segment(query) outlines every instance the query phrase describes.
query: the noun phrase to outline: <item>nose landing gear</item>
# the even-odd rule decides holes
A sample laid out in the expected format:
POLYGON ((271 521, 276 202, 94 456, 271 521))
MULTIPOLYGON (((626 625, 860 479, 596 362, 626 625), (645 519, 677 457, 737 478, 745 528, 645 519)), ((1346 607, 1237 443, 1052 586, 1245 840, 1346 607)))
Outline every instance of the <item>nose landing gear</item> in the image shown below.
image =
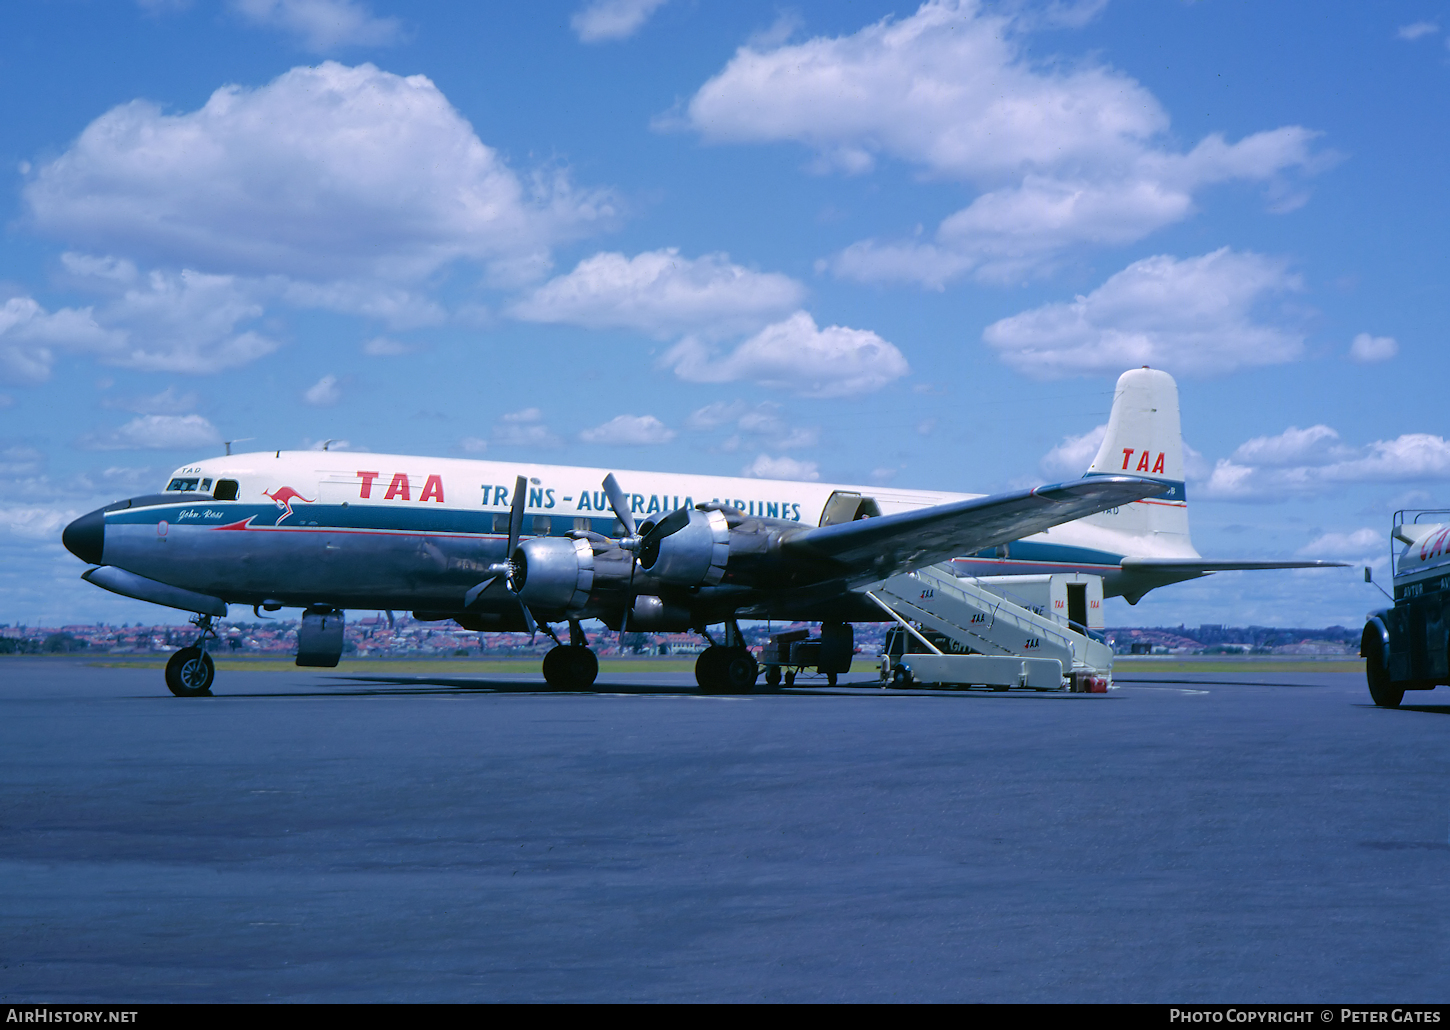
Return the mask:
POLYGON ((165 679, 168 689, 178 697, 212 696, 210 688, 215 675, 214 664, 206 650, 207 640, 217 638, 212 615, 196 615, 190 622, 198 628, 199 633, 196 643, 174 653, 168 661, 165 672, 165 679))

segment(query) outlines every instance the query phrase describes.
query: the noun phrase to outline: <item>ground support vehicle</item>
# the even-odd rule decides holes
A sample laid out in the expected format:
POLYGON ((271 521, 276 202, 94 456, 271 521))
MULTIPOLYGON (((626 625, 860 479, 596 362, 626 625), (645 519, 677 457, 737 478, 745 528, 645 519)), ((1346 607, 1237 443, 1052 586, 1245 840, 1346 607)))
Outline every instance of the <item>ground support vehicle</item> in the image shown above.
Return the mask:
POLYGON ((1391 708, 1401 705, 1405 691, 1432 689, 1438 685, 1450 685, 1450 510, 1409 510, 1395 513, 1391 538, 1404 546, 1397 556, 1392 552, 1394 606, 1369 613, 1362 636, 1360 655, 1365 658, 1368 689, 1376 705, 1391 708))

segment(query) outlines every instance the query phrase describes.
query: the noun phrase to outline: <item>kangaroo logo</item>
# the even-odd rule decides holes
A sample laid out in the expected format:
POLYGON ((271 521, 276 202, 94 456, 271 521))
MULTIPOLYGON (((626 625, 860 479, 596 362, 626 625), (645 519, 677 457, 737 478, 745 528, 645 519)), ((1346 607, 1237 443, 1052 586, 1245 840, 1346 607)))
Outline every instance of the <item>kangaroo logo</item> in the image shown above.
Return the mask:
POLYGON ((275 492, 269 493, 263 490, 263 495, 269 497, 280 507, 285 508, 285 513, 277 519, 277 525, 293 514, 291 504, 294 499, 306 503, 315 503, 315 501, 306 498, 289 486, 281 486, 275 492))

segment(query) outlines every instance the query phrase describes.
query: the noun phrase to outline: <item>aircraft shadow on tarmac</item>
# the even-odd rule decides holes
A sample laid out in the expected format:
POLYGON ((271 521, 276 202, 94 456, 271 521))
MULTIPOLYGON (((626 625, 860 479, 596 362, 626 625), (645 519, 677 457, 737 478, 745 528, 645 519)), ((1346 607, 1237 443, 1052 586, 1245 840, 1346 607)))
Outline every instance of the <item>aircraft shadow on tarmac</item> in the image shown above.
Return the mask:
POLYGON ((346 687, 258 692, 221 691, 215 696, 237 698, 297 698, 387 696, 419 696, 461 694, 524 694, 673 696, 722 697, 731 698, 777 696, 874 696, 891 697, 914 696, 965 699, 1019 699, 1040 698, 1108 699, 1106 695, 1066 694, 1059 692, 971 690, 881 690, 875 680, 835 687, 795 687, 744 695, 704 695, 689 685, 598 683, 588 691, 554 691, 537 680, 485 680, 456 677, 405 677, 361 676, 345 678, 346 687))

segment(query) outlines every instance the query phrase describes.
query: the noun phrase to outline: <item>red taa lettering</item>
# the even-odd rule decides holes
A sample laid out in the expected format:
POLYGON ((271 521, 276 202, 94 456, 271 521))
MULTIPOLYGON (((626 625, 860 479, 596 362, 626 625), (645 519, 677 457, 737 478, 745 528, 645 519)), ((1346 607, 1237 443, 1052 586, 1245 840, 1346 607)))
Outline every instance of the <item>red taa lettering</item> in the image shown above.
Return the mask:
POLYGON ((406 474, 401 472, 394 475, 387 491, 384 499, 390 500, 396 497, 406 501, 411 499, 409 479, 406 474))
POLYGON ((444 503, 443 487, 439 475, 429 475, 419 499, 421 503, 433 499, 440 503, 444 503))
POLYGON ((1151 451, 1144 451, 1136 467, 1135 471, 1148 471, 1150 466, 1151 451))
POLYGON ((359 471, 355 473, 362 479, 360 494, 360 499, 369 499, 371 494, 372 484, 375 479, 379 477, 380 473, 373 471, 359 471))
POLYGON ((1124 458, 1122 468, 1126 470, 1132 454, 1135 453, 1135 449, 1129 448, 1124 448, 1123 451, 1124 458))
POLYGON ((1165 467, 1165 457, 1164 453, 1160 452, 1157 458, 1157 460, 1152 470, 1153 474, 1159 474, 1164 473, 1165 467))

